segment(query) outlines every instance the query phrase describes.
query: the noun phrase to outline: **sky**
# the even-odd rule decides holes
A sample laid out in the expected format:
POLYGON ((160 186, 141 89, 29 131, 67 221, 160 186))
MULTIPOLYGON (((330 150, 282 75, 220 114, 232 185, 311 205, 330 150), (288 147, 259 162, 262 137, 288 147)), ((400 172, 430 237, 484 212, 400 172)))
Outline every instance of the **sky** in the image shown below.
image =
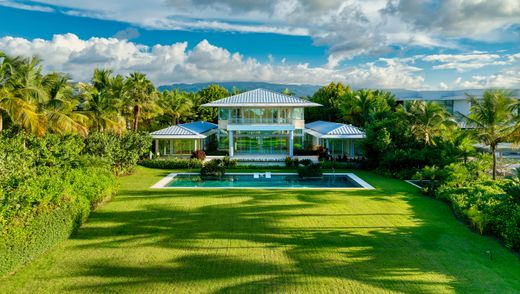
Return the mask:
POLYGON ((520 0, 370 0, 360 1, 320 0, 110 0, 52 0, 34 1, 0 0, 0 50, 11 55, 31 56, 36 55, 43 59, 44 72, 58 71, 70 73, 75 81, 89 81, 94 68, 110 68, 116 73, 127 74, 134 71, 144 72, 157 85, 204 82, 243 81, 323 85, 333 82, 341 82, 355 87, 422 90, 445 90, 487 88, 520 88, 520 0))

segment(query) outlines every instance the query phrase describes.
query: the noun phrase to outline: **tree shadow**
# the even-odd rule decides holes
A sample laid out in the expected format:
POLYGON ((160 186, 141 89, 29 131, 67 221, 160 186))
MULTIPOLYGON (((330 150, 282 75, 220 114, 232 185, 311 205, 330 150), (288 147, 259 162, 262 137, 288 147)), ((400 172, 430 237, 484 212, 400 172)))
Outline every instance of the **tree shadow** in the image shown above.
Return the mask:
MULTIPOLYGON (((92 214, 88 224, 72 238, 90 241, 79 245, 74 249, 123 247, 133 249, 149 246, 157 248, 190 251, 182 256, 162 265, 122 266, 117 263, 87 263, 86 267, 78 269, 77 275, 110 279, 105 283, 75 285, 68 290, 93 290, 101 288, 110 291, 137 285, 169 284, 172 288, 189 283, 191 292, 198 292, 197 281, 220 281, 219 287, 205 289, 217 293, 298 292, 320 280, 323 291, 345 292, 353 289, 333 288, 358 283, 365 285, 358 291, 396 291, 405 293, 478 290, 480 285, 472 285, 462 273, 465 265, 445 266, 453 254, 441 248, 446 224, 443 219, 446 215, 436 216, 429 205, 443 205, 405 191, 392 196, 386 196, 381 189, 344 194, 348 196, 365 197, 377 202, 405 201, 409 205, 412 224, 368 225, 364 223, 344 225, 339 218, 380 218, 409 215, 402 212, 347 213, 336 209, 334 205, 341 202, 342 191, 298 191, 208 190, 201 191, 185 190, 162 190, 122 191, 119 201, 133 201, 146 197, 146 204, 138 205, 138 209, 123 211, 100 210, 92 214), (282 254, 290 261, 289 265, 278 264, 267 259, 261 262, 246 255, 221 254, 218 250, 247 250, 248 246, 252 249, 259 246, 276 254, 282 254), (175 205, 175 200, 187 197, 203 202, 198 206, 184 209, 175 205), (237 248, 208 240, 239 241, 237 248), (298 218, 312 219, 312 225, 299 225, 298 218), (159 205, 153 201, 163 201, 167 196, 173 205, 159 205), (432 275, 433 279, 423 278, 424 273, 432 275), (209 200, 225 200, 222 204, 209 200), (441 260, 431 260, 434 255, 441 260), (280 203, 280 199, 292 201, 280 203), (337 283, 327 281, 342 281, 337 283)), ((510 282, 515 273, 505 278, 510 282)), ((177 291, 187 290, 180 287, 177 291)))

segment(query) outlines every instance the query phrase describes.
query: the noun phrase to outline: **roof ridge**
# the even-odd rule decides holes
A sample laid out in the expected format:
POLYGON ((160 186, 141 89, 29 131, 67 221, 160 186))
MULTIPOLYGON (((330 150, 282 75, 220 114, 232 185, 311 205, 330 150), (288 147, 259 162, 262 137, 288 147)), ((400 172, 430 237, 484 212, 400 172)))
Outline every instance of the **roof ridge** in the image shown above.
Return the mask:
POLYGON ((200 133, 194 131, 181 125, 174 125, 188 131, 189 132, 195 135, 200 135, 200 133))

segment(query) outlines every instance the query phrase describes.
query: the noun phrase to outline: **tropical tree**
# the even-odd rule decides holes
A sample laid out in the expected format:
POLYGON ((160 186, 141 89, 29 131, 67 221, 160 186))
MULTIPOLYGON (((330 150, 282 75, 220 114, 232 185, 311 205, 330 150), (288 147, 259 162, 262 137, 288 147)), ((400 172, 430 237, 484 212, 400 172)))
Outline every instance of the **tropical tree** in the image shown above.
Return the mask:
POLYGON ((192 115, 192 108, 194 104, 192 100, 186 95, 176 90, 170 91, 163 91, 160 95, 158 104, 163 110, 164 116, 168 118, 170 124, 178 124, 182 120, 186 119, 192 115))
POLYGON ((415 100, 410 102, 405 103, 399 108, 399 112, 403 114, 409 123, 411 133, 418 139, 422 141, 427 145, 436 145, 436 140, 449 126, 456 126, 456 122, 449 114, 445 108, 439 104, 434 102, 427 102, 415 100))
POLYGON ((40 61, 37 57, 30 58, 10 57, 0 52, 1 65, 0 63, 0 132, 3 128, 4 114, 14 124, 19 125, 30 132, 37 135, 42 135, 45 131, 45 126, 42 120, 42 116, 38 112, 37 103, 43 100, 45 96, 41 83, 41 70, 39 65, 40 61))
POLYGON ((73 133, 77 133, 84 136, 88 135, 88 126, 89 120, 87 116, 76 109, 79 104, 79 101, 76 97, 74 89, 70 83, 70 76, 65 74, 55 73, 44 76, 42 84, 47 92, 47 100, 40 104, 41 112, 44 116, 47 129, 53 132, 61 134, 73 133))
POLYGON ((349 86, 346 86, 341 83, 331 83, 326 86, 319 89, 310 99, 313 102, 323 105, 323 107, 314 107, 305 109, 305 117, 310 121, 316 120, 320 120, 337 121, 341 116, 340 107, 341 99, 348 93, 353 91, 349 86))
POLYGON ((201 104, 209 103, 229 96, 227 89, 219 85, 211 85, 206 88, 202 89, 197 92, 199 98, 196 102, 195 109, 198 119, 207 121, 216 122, 218 114, 218 109, 210 107, 202 107, 201 104))
POLYGON ((354 92, 348 91, 342 98, 340 104, 341 116, 343 121, 349 123, 362 127, 365 127, 366 123, 370 121, 371 117, 376 113, 381 113, 392 110, 395 104, 395 98, 391 93, 386 91, 362 89, 354 92))
POLYGON ((118 99, 111 95, 111 91, 103 90, 99 90, 94 86, 90 84, 80 84, 79 87, 82 93, 81 95, 84 101, 81 105, 82 110, 89 118, 91 122, 91 127, 95 130, 100 132, 109 131, 117 133, 121 133, 123 130, 125 125, 125 121, 120 111, 119 106, 122 103, 118 99))
POLYGON ((506 142, 516 142, 520 141, 520 128, 518 112, 519 101, 514 98, 512 91, 500 90, 486 90, 483 94, 482 100, 474 96, 468 95, 468 99, 471 104, 470 114, 467 116, 462 115, 470 127, 474 128, 473 131, 477 139, 482 143, 490 147, 492 154, 493 161, 492 170, 492 177, 496 180, 496 150, 499 143, 506 142))
POLYGON ((133 72, 127 77, 125 81, 125 97, 128 104, 132 107, 133 111, 133 115, 132 130, 137 133, 138 129, 138 124, 140 119, 142 115, 143 110, 152 109, 157 109, 155 104, 158 96, 155 87, 151 81, 147 78, 145 74, 137 72, 133 72))

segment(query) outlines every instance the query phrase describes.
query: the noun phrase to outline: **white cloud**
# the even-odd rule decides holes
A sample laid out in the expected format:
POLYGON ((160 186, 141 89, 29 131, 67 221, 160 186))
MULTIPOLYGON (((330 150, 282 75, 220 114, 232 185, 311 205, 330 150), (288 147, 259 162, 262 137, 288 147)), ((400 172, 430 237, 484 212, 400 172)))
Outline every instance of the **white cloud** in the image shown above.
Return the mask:
POLYGON ((13 8, 27 10, 45 12, 52 12, 56 11, 52 8, 47 6, 25 4, 12 1, 4 0, 0 0, 0 6, 8 7, 13 8))
MULTIPOLYGON (((116 1, 82 0, 39 0, 40 6, 53 5, 63 8, 64 13, 126 22, 136 26, 152 29, 210 30, 269 33, 311 36, 316 45, 323 45, 329 47, 328 67, 333 68, 341 64, 344 60, 360 55, 373 55, 394 50, 391 46, 397 46, 401 48, 416 47, 433 47, 458 48, 457 38, 471 38, 481 40, 497 40, 510 39, 514 36, 507 29, 520 22, 520 2, 516 0, 449 0, 443 1, 381 0, 360 1, 352 0, 260 0, 254 1, 232 0, 156 0, 140 1, 136 0, 116 1)), ((4 0, 0 3, 16 3, 4 0)))
POLYGON ((507 65, 513 62, 515 55, 511 55, 506 58, 498 54, 495 54, 483 52, 473 52, 469 54, 439 54, 423 56, 421 59, 427 62, 438 63, 431 68, 436 70, 443 69, 453 69, 460 72, 481 68, 487 66, 507 65))
POLYGON ((87 40, 80 39, 73 33, 63 35, 55 35, 52 40, 35 39, 31 40, 9 37, 0 38, 0 49, 8 54, 29 56, 38 55, 43 58, 45 71, 64 71, 72 74, 74 79, 81 81, 89 80, 95 68, 111 68, 117 73, 126 74, 133 71, 143 71, 158 85, 180 82, 190 83, 197 82, 241 81, 261 81, 278 83, 309 84, 326 84, 332 81, 338 81, 358 87, 383 88, 425 89, 424 78, 420 75, 421 69, 408 64, 409 59, 383 59, 358 66, 335 69, 324 67, 311 67, 307 64, 286 64, 283 60, 280 64, 262 63, 255 59, 245 57, 239 53, 232 53, 224 48, 214 46, 204 39, 190 51, 186 42, 177 43, 170 45, 157 45, 150 47, 114 38, 91 38, 87 40))
POLYGON ((520 68, 514 68, 508 69, 495 74, 487 75, 476 75, 467 80, 457 79, 454 83, 459 87, 464 89, 468 89, 472 88, 474 89, 489 88, 503 88, 516 89, 520 88, 520 68))

